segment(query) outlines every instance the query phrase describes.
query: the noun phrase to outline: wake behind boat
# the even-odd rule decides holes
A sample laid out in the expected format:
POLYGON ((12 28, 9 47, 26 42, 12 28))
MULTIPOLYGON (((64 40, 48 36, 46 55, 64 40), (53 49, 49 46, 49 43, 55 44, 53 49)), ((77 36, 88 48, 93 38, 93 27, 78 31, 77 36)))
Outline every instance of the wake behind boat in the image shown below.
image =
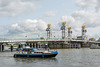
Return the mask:
POLYGON ((45 58, 55 57, 58 53, 57 51, 53 50, 46 49, 48 50, 34 48, 30 48, 28 45, 27 47, 23 48, 22 49, 18 48, 16 53, 14 55, 15 59, 17 57, 32 57, 45 58))

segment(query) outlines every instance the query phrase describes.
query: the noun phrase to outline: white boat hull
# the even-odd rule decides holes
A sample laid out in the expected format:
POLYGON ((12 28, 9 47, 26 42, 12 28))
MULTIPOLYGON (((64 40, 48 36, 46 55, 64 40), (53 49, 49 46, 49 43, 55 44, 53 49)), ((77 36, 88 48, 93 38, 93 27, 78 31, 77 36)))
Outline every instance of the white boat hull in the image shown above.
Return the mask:
POLYGON ((100 49, 100 46, 97 44, 92 44, 90 47, 90 49, 100 49))

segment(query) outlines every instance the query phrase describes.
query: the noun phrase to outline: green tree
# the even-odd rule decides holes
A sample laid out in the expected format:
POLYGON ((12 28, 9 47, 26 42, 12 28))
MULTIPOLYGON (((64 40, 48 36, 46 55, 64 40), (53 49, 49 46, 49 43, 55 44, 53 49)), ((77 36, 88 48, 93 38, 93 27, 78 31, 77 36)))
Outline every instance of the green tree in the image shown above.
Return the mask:
POLYGON ((41 40, 45 39, 43 38, 45 37, 40 37, 41 40))

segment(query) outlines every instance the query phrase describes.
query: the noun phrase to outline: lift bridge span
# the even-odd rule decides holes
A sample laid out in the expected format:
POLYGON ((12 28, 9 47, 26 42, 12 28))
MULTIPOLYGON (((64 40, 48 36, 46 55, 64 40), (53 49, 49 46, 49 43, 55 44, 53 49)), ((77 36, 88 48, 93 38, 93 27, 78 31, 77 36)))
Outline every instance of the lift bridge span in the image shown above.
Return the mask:
POLYGON ((62 42, 75 43, 89 43, 100 44, 100 42, 93 41, 83 40, 72 40, 60 39, 47 39, 43 40, 45 39, 41 40, 43 39, 39 40, 40 39, 35 40, 29 39, 24 40, 20 40, 16 39, 18 40, 14 39, 16 40, 12 39, 14 40, 0 40, 0 44, 5 43, 15 43, 28 42, 62 42))
MULTIPOLYGON (((25 46, 25 42, 27 44, 32 44, 40 42, 46 42, 51 43, 51 47, 54 47, 55 43, 58 47, 61 47, 60 43, 61 45, 61 43, 68 44, 75 45, 75 44, 79 46, 79 45, 83 46, 83 44, 88 44, 88 48, 91 44, 100 44, 100 42, 93 41, 83 40, 73 40, 59 39, 50 39, 46 40, 48 39, 38 40, 39 39, 35 40, 37 39, 33 40, 32 39, 20 40, 16 40, 12 39, 14 40, 0 40, 0 51, 3 51, 4 49, 4 45, 10 44, 14 45, 12 44, 20 45, 21 45, 23 42, 25 46), (18 44, 16 44, 16 43, 17 43, 18 44)), ((62 48, 64 48, 68 45, 66 45, 62 48)))

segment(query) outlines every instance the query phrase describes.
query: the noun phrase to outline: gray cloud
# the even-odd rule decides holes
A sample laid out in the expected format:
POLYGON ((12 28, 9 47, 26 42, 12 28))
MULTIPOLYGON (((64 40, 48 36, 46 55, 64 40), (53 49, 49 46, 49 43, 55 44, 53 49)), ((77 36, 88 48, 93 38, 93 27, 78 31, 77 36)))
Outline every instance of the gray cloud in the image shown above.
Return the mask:
POLYGON ((100 0, 77 0, 77 2, 76 2, 78 6, 80 6, 84 8, 95 8, 97 12, 100 11, 100 0))
POLYGON ((30 19, 28 19, 25 21, 19 22, 11 25, 9 26, 8 31, 6 35, 7 36, 25 36, 25 35, 29 36, 33 36, 35 34, 36 37, 36 34, 39 34, 44 32, 47 26, 45 25, 47 25, 46 22, 42 21, 44 20, 40 20, 32 19, 34 20, 30 19))
POLYGON ((78 21, 84 25, 85 25, 89 28, 90 27, 98 27, 100 24, 99 20, 100 22, 99 16, 100 18, 100 13, 90 11, 80 10, 82 11, 77 11, 72 14, 72 15, 75 19, 77 21, 76 24, 78 21))
POLYGON ((49 12, 45 12, 44 16, 47 17, 55 17, 57 13, 57 11, 47 11, 49 12))
POLYGON ((99 4, 97 4, 99 0, 77 0, 77 2, 76 2, 79 6, 87 8, 85 7, 95 7, 99 4))
POLYGON ((35 3, 36 0, 0 0, 0 15, 12 16, 16 16, 28 11, 33 11, 39 8, 40 6, 36 4, 36 1, 35 3), (27 9, 28 9, 28 10, 27 11, 27 9))
POLYGON ((100 24, 99 20, 100 22, 99 16, 100 18, 100 13, 93 12, 82 10, 78 11, 75 11, 74 14, 73 12, 71 16, 63 16, 62 18, 68 22, 68 25, 73 27, 74 28, 78 28, 83 25, 86 25, 88 28, 93 27, 98 27, 100 24))

